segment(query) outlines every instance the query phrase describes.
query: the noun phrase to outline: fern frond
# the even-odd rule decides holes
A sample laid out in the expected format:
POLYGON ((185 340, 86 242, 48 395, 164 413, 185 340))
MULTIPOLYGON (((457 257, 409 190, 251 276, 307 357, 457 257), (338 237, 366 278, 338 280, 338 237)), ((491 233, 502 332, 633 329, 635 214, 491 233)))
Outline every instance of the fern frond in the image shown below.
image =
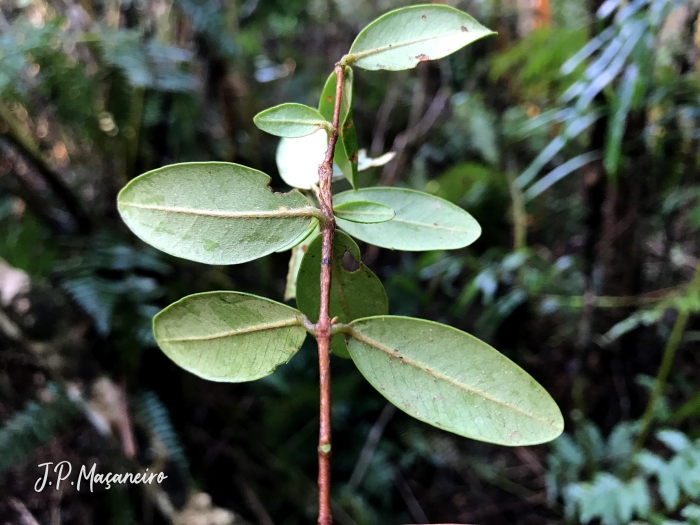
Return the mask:
POLYGON ((79 406, 67 396, 64 390, 54 384, 49 384, 48 390, 52 398, 50 402, 43 404, 29 402, 23 410, 16 414, 0 428, 0 473, 4 472, 14 466, 24 462, 41 446, 50 441, 82 413, 79 406))
POLYGON ((189 479, 189 465, 182 446, 173 426, 168 410, 155 393, 151 391, 146 391, 140 396, 139 403, 139 410, 144 420, 154 434, 161 440, 167 451, 170 458, 180 471, 185 479, 189 479))

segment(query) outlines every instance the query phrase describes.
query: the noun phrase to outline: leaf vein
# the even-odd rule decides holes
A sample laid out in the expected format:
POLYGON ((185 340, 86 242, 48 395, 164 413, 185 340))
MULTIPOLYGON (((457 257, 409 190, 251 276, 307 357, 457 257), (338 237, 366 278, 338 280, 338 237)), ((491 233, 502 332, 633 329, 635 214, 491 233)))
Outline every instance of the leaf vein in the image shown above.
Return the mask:
POLYGON ((205 336, 200 336, 164 339, 160 339, 159 342, 164 343, 169 343, 195 341, 215 340, 250 333, 297 325, 299 325, 299 320, 295 318, 273 323, 266 323, 258 325, 249 326, 242 328, 205 336))
MULTIPOLYGON (((405 364, 412 366, 438 379, 442 380, 455 386, 487 400, 505 407, 513 411, 545 424, 550 427, 555 428, 555 425, 549 420, 542 418, 495 397, 491 396, 480 390, 469 386, 452 378, 449 376, 435 371, 407 356, 401 356, 401 361, 405 364)), ((365 344, 375 348, 385 353, 390 356, 398 359, 400 354, 396 351, 369 337, 354 330, 351 336, 365 344)))

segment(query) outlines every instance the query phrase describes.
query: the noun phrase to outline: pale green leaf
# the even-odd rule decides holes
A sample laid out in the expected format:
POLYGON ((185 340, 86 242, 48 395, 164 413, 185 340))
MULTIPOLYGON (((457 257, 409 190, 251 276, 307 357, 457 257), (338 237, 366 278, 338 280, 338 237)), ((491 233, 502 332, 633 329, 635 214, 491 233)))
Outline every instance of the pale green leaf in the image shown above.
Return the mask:
POLYGON ((288 244, 305 231, 319 210, 310 206, 306 198, 297 191, 283 194, 273 192, 269 186, 270 177, 263 173, 241 165, 218 162, 172 164, 135 178, 123 188, 118 197, 118 209, 126 225, 144 241, 169 254, 208 264, 236 264, 262 257, 288 244))
POLYGON ((472 439, 510 446, 531 445, 551 441, 563 431, 563 418, 557 405, 545 390, 527 373, 489 345, 470 335, 454 328, 429 321, 404 317, 380 316, 356 320, 351 323, 352 331, 347 341, 350 354, 363 375, 387 399, 413 417, 437 427, 472 439))
POLYGON ((307 334, 299 320, 300 312, 290 307, 271 300, 240 292, 209 292, 188 296, 169 306, 154 317, 154 333, 157 343, 166 355, 182 368, 205 379, 224 382, 238 382, 249 381, 269 375, 280 365, 288 362, 300 348, 307 334))
MULTIPOLYGON (((388 310, 388 299, 382 283, 375 274, 360 261, 360 251, 356 243, 348 236, 342 232, 336 230, 333 246, 333 256, 331 262, 331 282, 329 312, 331 318, 337 316, 340 323, 347 323, 358 318, 386 314, 388 310), (343 266, 343 257, 349 256, 360 266, 354 271, 348 270, 343 266)), ((317 322, 320 303, 320 279, 322 239, 318 236, 309 246, 302 261, 297 280, 297 307, 313 322, 317 322)), ((347 356, 343 335, 337 335, 332 339, 331 348, 338 355, 347 356)))
POLYGON ((390 221, 377 224, 357 224, 338 218, 338 226, 351 235, 365 242, 386 248, 408 251, 418 251, 462 248, 474 242, 481 235, 481 228, 475 219, 461 208, 441 198, 409 189, 378 187, 344 192, 334 196, 334 205, 357 201, 367 201, 376 202, 391 207, 395 213, 395 217, 390 221))
MULTIPOLYGON (((357 137, 352 117, 353 83, 353 69, 346 66, 343 79, 343 88, 339 116, 339 136, 334 153, 334 161, 345 177, 351 184, 353 188, 357 187, 358 157, 357 137)), ((326 120, 332 123, 334 114, 337 76, 334 70, 327 80, 322 91, 319 103, 319 111, 326 120)))
POLYGON ((350 201, 334 207, 333 212, 336 217, 343 220, 357 223, 372 224, 390 221, 394 218, 395 213, 391 207, 379 203, 366 201, 350 201))
POLYGON ((296 138, 309 135, 321 129, 327 129, 331 126, 316 109, 310 107, 305 105, 293 103, 287 103, 270 108, 259 113, 254 118, 254 123, 260 129, 270 134, 282 137, 296 138))
POLYGON ((406 7, 389 12, 372 22, 360 32, 352 45, 348 54, 343 59, 343 63, 356 65, 364 69, 373 70, 385 69, 394 71, 413 68, 420 62, 442 58, 481 38, 495 33, 481 25, 468 14, 448 6, 431 4, 406 7))
POLYGON ((314 239, 319 236, 320 230, 317 223, 308 236, 303 239, 302 241, 292 248, 289 262, 284 296, 284 300, 288 301, 296 298, 297 290, 297 279, 302 260, 309 246, 314 239))
POLYGON ((276 153, 276 161, 279 173, 284 182, 290 186, 301 189, 311 189, 312 185, 317 185, 319 181, 318 166, 323 163, 328 144, 328 137, 325 130, 319 130, 309 135, 298 138, 281 138, 276 153))
POLYGON ((294 248, 302 244, 306 241, 307 246, 311 239, 308 239, 314 234, 318 235, 319 229, 319 224, 317 219, 312 219, 311 223, 308 228, 297 237, 290 242, 286 245, 276 250, 277 254, 294 248))

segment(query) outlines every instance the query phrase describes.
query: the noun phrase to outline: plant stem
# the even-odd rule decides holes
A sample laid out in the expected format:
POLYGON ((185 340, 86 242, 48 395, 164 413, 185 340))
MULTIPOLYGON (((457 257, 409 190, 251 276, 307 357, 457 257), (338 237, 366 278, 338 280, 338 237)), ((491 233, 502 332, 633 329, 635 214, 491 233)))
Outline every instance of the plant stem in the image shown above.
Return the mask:
POLYGON ((344 74, 344 65, 337 64, 335 70, 337 78, 333 119, 333 125, 324 161, 319 167, 319 200, 320 208, 326 220, 321 223, 322 253, 320 284, 320 304, 319 317, 315 329, 319 355, 320 393, 320 419, 318 453, 319 465, 318 479, 319 499, 318 525, 332 525, 330 488, 331 426, 331 395, 330 360, 331 320, 329 314, 329 307, 331 280, 331 265, 335 224, 332 206, 332 191, 331 186, 334 150, 338 137, 340 111, 344 74))
MULTIPOLYGON (((688 308, 678 312, 678 316, 675 322, 670 336, 665 348, 660 366, 644 413, 642 417, 642 424, 640 433, 635 443, 634 451, 637 451, 641 449, 650 431, 654 418, 656 406, 663 392, 667 378, 670 372, 676 352, 680 344, 690 313, 688 308)), ((693 278, 688 287, 688 293, 700 291, 700 264, 698 264, 693 278)))

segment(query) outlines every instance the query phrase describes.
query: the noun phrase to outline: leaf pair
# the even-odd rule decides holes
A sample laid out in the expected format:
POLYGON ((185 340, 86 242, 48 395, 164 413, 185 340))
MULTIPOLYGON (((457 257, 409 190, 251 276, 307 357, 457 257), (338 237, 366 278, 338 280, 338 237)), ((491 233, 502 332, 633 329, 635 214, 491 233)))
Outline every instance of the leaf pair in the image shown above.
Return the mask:
MULTIPOLYGON (((533 444, 549 441, 561 433, 563 422, 559 409, 545 390, 520 368, 487 344, 457 329, 425 320, 382 315, 354 320, 347 328, 348 350, 359 370, 380 393, 411 416, 448 431, 478 440, 513 446, 533 444)), ((256 379, 272 373, 276 367, 289 361, 302 345, 306 335, 297 310, 270 300, 237 292, 212 292, 185 297, 159 313, 154 320, 154 332, 159 345, 168 356, 180 366, 201 377, 217 381, 238 382, 256 379)))
MULTIPOLYGON (((306 197, 296 190, 284 194, 273 192, 269 187, 270 177, 259 171, 235 164, 213 162, 177 164, 149 172, 131 181, 119 194, 118 207, 124 221, 140 238, 159 249, 176 256, 209 264, 238 264, 293 247, 310 235, 320 216, 320 210, 310 205, 306 197)), ((470 244, 479 237, 481 231, 477 222, 464 210, 440 198, 412 190, 393 188, 369 188, 337 194, 334 198, 334 212, 339 226, 353 237, 384 248, 414 251, 461 248, 470 244)))

